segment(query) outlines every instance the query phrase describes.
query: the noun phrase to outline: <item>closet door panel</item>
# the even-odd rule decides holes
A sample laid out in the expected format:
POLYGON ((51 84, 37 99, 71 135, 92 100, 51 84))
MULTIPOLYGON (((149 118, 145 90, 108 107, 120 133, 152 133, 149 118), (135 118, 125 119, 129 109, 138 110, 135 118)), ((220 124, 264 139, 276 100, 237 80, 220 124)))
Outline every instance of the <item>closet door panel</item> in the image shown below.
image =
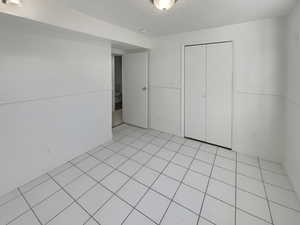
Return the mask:
POLYGON ((202 45, 197 46, 191 46, 185 48, 185 136, 191 138, 205 141, 206 113, 205 105, 206 105, 206 47, 202 45))
POLYGON ((207 115, 207 127, 206 132, 207 142, 219 145, 230 148, 232 147, 231 139, 232 127, 232 72, 233 65, 232 52, 232 42, 224 43, 213 44, 207 45, 207 101, 206 105, 207 107, 206 111, 207 115))

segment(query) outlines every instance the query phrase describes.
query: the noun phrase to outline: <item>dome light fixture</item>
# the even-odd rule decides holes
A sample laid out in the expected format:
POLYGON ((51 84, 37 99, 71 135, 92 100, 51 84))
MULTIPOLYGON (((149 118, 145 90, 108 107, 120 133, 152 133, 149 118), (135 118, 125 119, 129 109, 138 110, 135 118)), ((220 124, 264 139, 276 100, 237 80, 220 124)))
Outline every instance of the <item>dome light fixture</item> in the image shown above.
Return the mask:
POLYGON ((178 0, 150 0, 154 6, 160 10, 164 11, 168 10, 174 6, 177 1, 178 0))

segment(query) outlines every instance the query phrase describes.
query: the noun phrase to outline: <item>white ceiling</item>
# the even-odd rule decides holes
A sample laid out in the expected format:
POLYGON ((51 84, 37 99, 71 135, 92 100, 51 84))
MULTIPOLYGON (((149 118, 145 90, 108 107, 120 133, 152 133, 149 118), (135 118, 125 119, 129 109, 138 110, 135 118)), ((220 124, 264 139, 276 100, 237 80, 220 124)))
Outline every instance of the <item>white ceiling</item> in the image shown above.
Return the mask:
POLYGON ((289 12, 297 0, 178 0, 177 4, 170 10, 166 12, 159 11, 153 7, 149 0, 59 0, 64 2, 70 7, 81 12, 110 23, 124 27, 134 31, 138 31, 142 29, 146 29, 148 35, 165 35, 196 30, 204 28, 233 24, 259 19, 285 15, 289 12))

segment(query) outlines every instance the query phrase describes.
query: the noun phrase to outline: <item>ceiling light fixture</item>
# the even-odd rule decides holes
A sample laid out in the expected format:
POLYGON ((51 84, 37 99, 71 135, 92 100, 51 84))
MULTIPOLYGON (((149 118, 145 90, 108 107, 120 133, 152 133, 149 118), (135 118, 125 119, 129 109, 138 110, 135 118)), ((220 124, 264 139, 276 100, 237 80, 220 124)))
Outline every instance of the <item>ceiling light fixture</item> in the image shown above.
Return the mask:
POLYGON ((154 6, 160 10, 164 11, 167 10, 168 10, 174 6, 177 1, 178 0, 150 0, 154 6))
POLYGON ((17 6, 21 6, 22 4, 22 0, 2 0, 3 3, 9 5, 17 6))

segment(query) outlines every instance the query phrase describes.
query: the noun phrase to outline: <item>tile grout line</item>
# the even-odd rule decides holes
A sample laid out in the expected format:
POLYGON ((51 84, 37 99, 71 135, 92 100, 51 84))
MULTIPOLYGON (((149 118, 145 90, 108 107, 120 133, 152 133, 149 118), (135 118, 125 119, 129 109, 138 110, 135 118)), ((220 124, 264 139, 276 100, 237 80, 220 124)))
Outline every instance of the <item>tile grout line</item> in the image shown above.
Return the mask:
MULTIPOLYGON (((125 224, 124 223, 129 217, 133 212, 134 210, 138 210, 136 209, 139 204, 144 198, 149 191, 153 189, 151 188, 156 182, 163 173, 166 168, 168 167, 171 162, 175 157, 179 151, 181 147, 184 144, 181 144, 179 148, 172 157, 167 163, 164 168, 163 168, 159 174, 152 183, 148 186, 146 191, 135 205, 133 209, 124 219, 121 224, 121 225, 125 224)), ((173 136, 173 134, 163 146, 161 146, 160 150, 164 148, 170 141, 173 136)), ((157 222, 152 219, 151 220, 157 224, 158 224, 157 222)))
MULTIPOLYGON (((184 175, 179 183, 179 184, 175 192, 172 197, 170 202, 161 219, 159 223, 159 225, 161 225, 161 224, 167 213, 172 203, 175 202, 174 199, 179 189, 183 183, 183 181, 190 170, 191 167, 201 146, 203 145, 201 143, 200 145, 197 149, 197 150, 194 155, 190 163, 189 164, 188 168, 184 168, 186 169, 186 171, 184 175)), ((183 145, 183 144, 181 145, 179 151, 183 145)))
POLYGON ((27 206, 31 209, 30 210, 33 214, 37 220, 41 225, 43 225, 43 224, 33 209, 23 194, 20 189, 21 188, 17 188, 17 189, 25 202, 26 202, 27 206))
MULTIPOLYGON (((47 224, 55 218, 64 211, 68 208, 75 203, 83 210, 87 213, 88 216, 92 216, 91 215, 77 200, 79 200, 74 197, 63 187, 50 175, 48 173, 48 175, 57 185, 61 187, 62 191, 64 191, 73 201, 70 205, 63 210, 49 221, 48 220, 47 224)), ((97 222, 98 225, 102 225, 96 221, 94 222, 97 222)))
MULTIPOLYGON (((139 148, 135 146, 130 145, 139 139, 140 137, 151 134, 144 133, 144 134, 138 137, 136 137, 128 135, 122 135, 121 139, 127 137, 131 137, 135 140, 131 143, 124 143, 117 141, 113 142, 115 143, 119 143, 133 148, 139 151, 142 151, 148 154, 150 153, 142 150, 144 148, 139 148)), ((96 152, 102 151, 100 150, 106 149, 114 153, 109 157, 105 158, 105 160, 107 160, 111 157, 115 156, 116 155, 121 155, 127 158, 128 159, 124 161, 124 163, 128 162, 129 158, 130 157, 120 154, 123 151, 115 151, 104 146, 103 149, 100 149, 96 152)), ((114 168, 114 167, 108 164, 104 161, 100 160, 96 158, 99 162, 100 163, 93 167, 88 170, 87 171, 91 170, 96 167, 102 164, 103 163, 108 166, 114 168)), ((266 169, 260 168, 260 173, 262 173, 262 171, 266 171, 283 176, 287 176, 286 175, 274 172, 266 169)), ((271 202, 275 204, 281 205, 281 206, 295 211, 298 212, 298 211, 294 209, 280 204, 268 199, 268 205, 270 201, 271 202)), ((27 191, 26 193, 46 182, 50 180, 48 179, 45 181, 37 184, 27 191)), ((156 155, 159 151, 154 154, 151 154, 151 159, 150 157, 149 161, 155 156, 164 160, 169 161, 156 155)), ((142 141, 146 143, 144 147, 150 144, 155 145, 157 148, 158 146, 152 143, 152 141, 147 141, 149 142, 142 141)), ((270 185, 280 188, 284 190, 291 191, 291 190, 286 189, 276 185, 270 184, 270 185)), ((57 175, 58 175, 71 168, 69 167, 65 169, 56 174, 57 175)), ((9 202, 19 197, 21 196, 19 196, 15 198, 13 198, 2 204, 4 205, 9 202)), ((257 179, 247 176, 243 174, 239 174, 246 177, 247 177, 251 179, 257 180, 257 179)), ((29 212, 29 210, 19 216, 13 219, 14 220, 25 214, 29 212)), ((242 163, 253 167, 257 168, 259 168, 252 165, 246 163, 240 162, 242 163)), ((167 140, 166 144, 170 142, 173 142, 171 138, 167 140)), ((221 155, 219 156, 230 160, 233 160, 229 158, 221 155)), ((241 190, 250 194, 255 194, 242 189, 241 190)), ((190 157, 190 156, 183 154, 177 151, 177 153, 185 156, 190 157)), ((80 163, 82 161, 86 160, 86 158, 85 158, 76 163, 76 164, 80 163)), ((158 138, 163 139, 158 136, 151 135, 155 138, 158 138)), ((67 184, 65 186, 69 185, 68 184, 73 182, 77 178, 71 181, 67 184)), ((169 175, 163 174, 171 179, 175 179, 174 178, 167 176, 169 175)), ((150 190, 152 190, 161 195, 163 195, 162 194, 152 189, 150 190)), ((48 199, 49 198, 47 198, 38 203, 38 204, 48 199)), ((175 164, 182 167, 186 169, 186 167, 184 167, 178 164, 175 164)), ((263 181, 263 183, 269 184, 268 182, 263 181)), ((61 191, 61 189, 54 193, 52 194, 58 193, 56 192, 61 191)), ((75 165, 71 164, 72 165, 77 168, 79 168, 75 165)), ((256 216, 249 213, 247 214, 254 216, 256 216)), ((152 168, 146 167, 154 171, 152 168)), ((77 177, 78 178, 82 176, 83 175, 81 175, 77 177)), ((243 211, 247 213, 247 212, 242 209, 241 210, 243 211)), ((210 196, 207 192, 206 195, 210 196)), ((174 143, 179 144, 179 143, 175 142, 175 140, 174 143)), ((137 172, 140 171, 141 167, 140 168, 137 172)), ((83 174, 86 174, 85 170, 83 174)), ((193 172, 197 173, 197 170, 193 172)), ((237 171, 235 171, 235 172, 237 176, 237 171)), ((215 179, 211 177, 210 177, 210 179, 215 179)), ((117 168, 118 172, 122 172, 118 170, 117 168)), ((89 189, 89 190, 93 188, 94 186, 93 187, 89 189)), ((226 183, 224 182, 224 184, 228 184, 226 183)), ((262 218, 256 217, 260 219, 262 218)), ((162 148, 160 145, 159 147, 162 148)), ((77 158, 76 156, 74 159, 77 158)), ((124 175, 128 176, 127 174, 124 175)), ((123 200, 125 203, 126 201, 123 200)), ((171 201, 173 201, 172 198, 171 201)), ((213 165, 216 166, 218 165, 213 165)), ((222 168, 224 167, 219 167, 222 168)), ((115 194, 117 193, 112 193, 115 194)), ((256 196, 259 197, 261 196, 256 196)), ((13 221, 9 222, 10 223, 13 221)))
POLYGON ((213 171, 215 163, 217 156, 217 154, 218 148, 215 154, 213 164, 209 177, 208 181, 204 195, 203 200, 201 206, 201 207, 198 218, 197 223, 198 224, 199 224, 200 218, 203 210, 204 204, 208 189, 210 181, 213 171))
MULTIPOLYGON (((154 158, 156 154, 153 154, 143 165, 139 164, 140 166, 140 168, 131 176, 129 176, 118 170, 118 168, 122 166, 122 165, 119 166, 114 170, 120 172, 130 178, 119 188, 119 189, 114 192, 109 189, 103 185, 103 184, 99 182, 99 184, 109 191, 113 194, 103 205, 94 212, 92 217, 98 213, 106 203, 112 199, 115 195, 117 197, 128 204, 127 201, 125 201, 118 196, 117 194, 132 178, 134 181, 134 176, 143 169, 144 166, 154 158)), ((154 222, 153 220, 146 215, 139 211, 140 213, 144 215, 148 218, 154 222)), ((163 146, 160 148, 156 146, 158 148, 159 148, 156 153, 158 153, 163 147, 163 146)), ((131 158, 138 153, 143 150, 141 150, 139 151, 138 151, 134 154, 131 157, 131 158)), ((89 219, 83 224, 85 224, 91 219, 89 219)), ((133 207, 132 207, 134 211, 137 208, 133 207)), ((124 164, 129 160, 131 159, 128 159, 128 160, 124 162, 124 164)), ((89 174, 86 175, 90 176, 89 174)), ((167 141, 166 145, 168 143, 167 141)), ((148 153, 147 153, 147 154, 151 155, 148 153)), ((132 205, 130 204, 129 204, 130 206, 132 205)), ((147 146, 149 143, 146 145, 147 146)), ((102 179, 103 180, 106 178, 102 179)))
POLYGON ((270 215, 271 223, 273 225, 274 225, 274 222, 271 210, 271 208, 267 192, 265 184, 263 175, 261 167, 261 161, 259 157, 258 158, 258 163, 260 171, 260 175, 261 175, 262 182, 264 189, 266 197, 266 199, 270 215))

